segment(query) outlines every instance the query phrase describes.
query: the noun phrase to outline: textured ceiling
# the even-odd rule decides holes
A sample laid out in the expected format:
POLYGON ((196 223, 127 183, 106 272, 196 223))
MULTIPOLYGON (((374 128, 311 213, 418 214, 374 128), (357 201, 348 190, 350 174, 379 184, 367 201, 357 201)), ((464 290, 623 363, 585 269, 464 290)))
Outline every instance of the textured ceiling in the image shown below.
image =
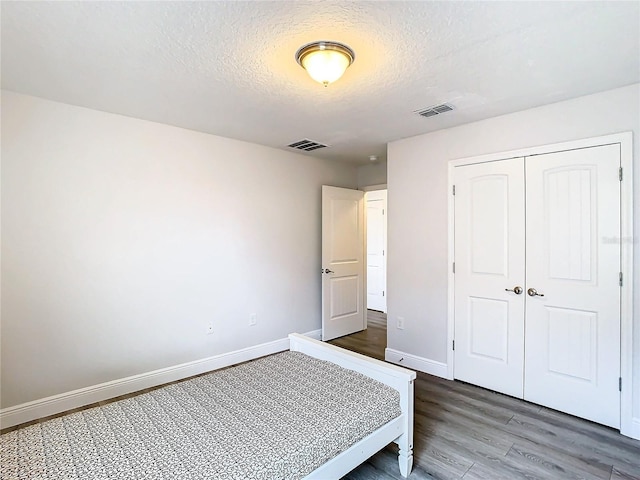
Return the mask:
POLYGON ((617 87, 640 82, 640 2, 520 2, 364 2, 284 1, 222 2, 1 2, 2 87, 12 91, 280 148, 305 137, 331 146, 308 155, 365 163, 372 154, 384 159, 389 141, 617 87), (342 79, 326 88, 310 79, 295 61, 294 54, 301 45, 316 40, 339 40, 353 48, 357 58, 342 79), (442 102, 452 102, 456 111, 425 119, 411 112, 442 102))

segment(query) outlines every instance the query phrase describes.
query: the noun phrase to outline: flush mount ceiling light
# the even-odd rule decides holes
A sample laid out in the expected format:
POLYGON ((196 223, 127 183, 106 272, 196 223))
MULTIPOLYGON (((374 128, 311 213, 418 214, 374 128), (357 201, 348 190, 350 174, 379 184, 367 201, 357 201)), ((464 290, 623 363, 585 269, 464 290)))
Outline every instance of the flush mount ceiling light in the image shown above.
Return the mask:
POLYGON ((339 79, 353 62, 355 58, 354 50, 343 44, 330 41, 317 41, 303 46, 295 53, 296 61, 304 68, 313 79, 325 86, 339 79))

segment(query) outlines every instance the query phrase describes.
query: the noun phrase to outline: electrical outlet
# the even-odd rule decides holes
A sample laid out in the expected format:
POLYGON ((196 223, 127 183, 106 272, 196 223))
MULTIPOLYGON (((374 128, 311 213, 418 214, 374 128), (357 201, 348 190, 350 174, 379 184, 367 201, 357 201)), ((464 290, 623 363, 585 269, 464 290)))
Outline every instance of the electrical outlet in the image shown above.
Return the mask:
POLYGON ((206 334, 208 334, 209 335, 214 333, 213 323, 208 323, 206 327, 206 334))
POLYGON ((249 324, 250 326, 254 326, 257 325, 257 314, 253 313, 251 314, 250 315, 249 324))
POLYGON ((404 317, 397 317, 397 328, 400 329, 404 329, 404 317))

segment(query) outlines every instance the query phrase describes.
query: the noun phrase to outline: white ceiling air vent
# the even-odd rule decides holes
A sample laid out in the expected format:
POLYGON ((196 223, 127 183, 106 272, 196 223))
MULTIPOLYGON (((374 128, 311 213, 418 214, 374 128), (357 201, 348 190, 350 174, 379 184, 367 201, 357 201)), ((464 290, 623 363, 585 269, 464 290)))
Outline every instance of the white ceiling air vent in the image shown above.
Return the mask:
POLYGON ((328 145, 323 144, 308 139, 304 139, 290 144, 289 143, 288 147, 309 152, 318 149, 328 147, 328 145))
POLYGON ((438 105, 432 106, 425 109, 413 112, 425 117, 430 117, 434 116, 454 110, 453 105, 447 103, 443 103, 438 105))

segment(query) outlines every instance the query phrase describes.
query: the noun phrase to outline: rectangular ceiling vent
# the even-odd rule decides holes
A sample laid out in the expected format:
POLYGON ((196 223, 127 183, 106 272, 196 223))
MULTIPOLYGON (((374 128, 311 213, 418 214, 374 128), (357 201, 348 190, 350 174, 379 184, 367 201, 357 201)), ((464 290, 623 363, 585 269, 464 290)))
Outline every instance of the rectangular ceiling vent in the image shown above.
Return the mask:
POLYGON ((329 147, 327 145, 307 139, 304 139, 290 144, 289 143, 288 147, 309 152, 317 149, 329 147))
POLYGON ((414 112, 424 117, 430 117, 434 116, 454 110, 453 105, 447 103, 443 103, 443 104, 432 106, 422 110, 416 111, 414 112))

